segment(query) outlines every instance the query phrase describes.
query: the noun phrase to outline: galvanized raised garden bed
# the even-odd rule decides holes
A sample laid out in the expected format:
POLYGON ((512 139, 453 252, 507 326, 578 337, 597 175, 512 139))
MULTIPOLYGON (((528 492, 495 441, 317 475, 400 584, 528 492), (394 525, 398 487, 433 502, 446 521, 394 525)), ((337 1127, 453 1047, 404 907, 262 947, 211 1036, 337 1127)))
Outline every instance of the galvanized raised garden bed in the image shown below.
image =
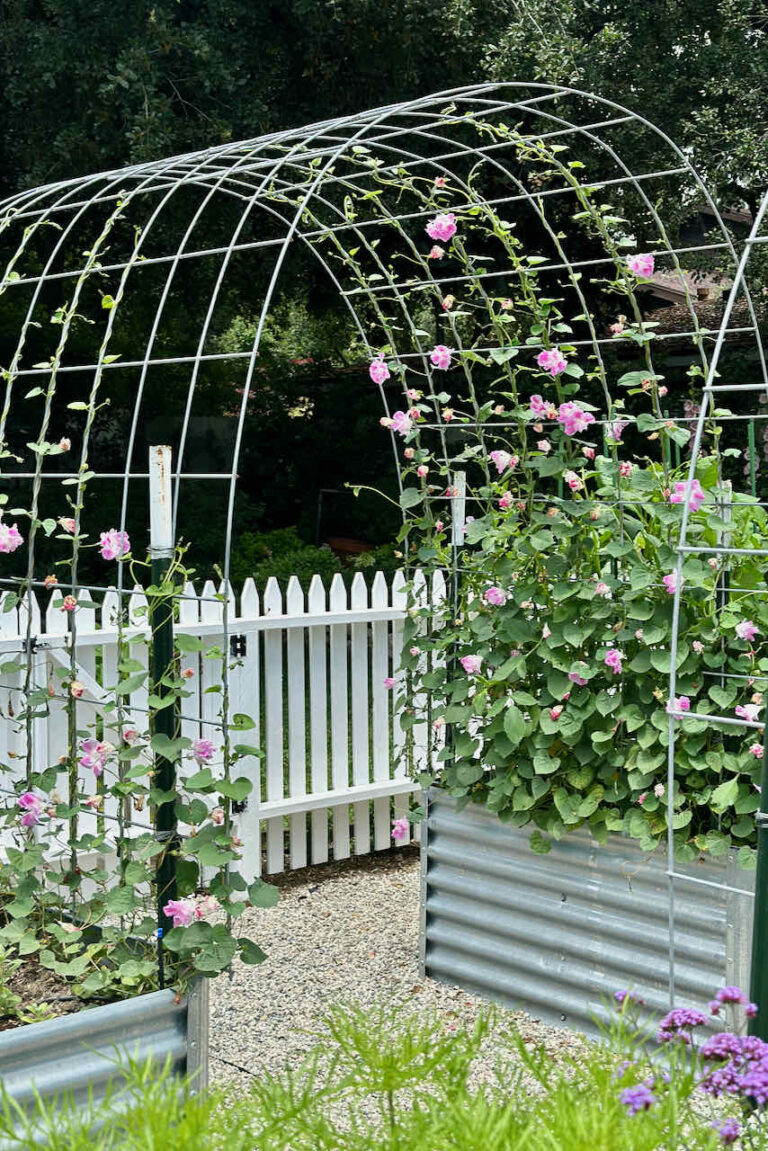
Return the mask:
POLYGON ((115 1077, 117 1055, 121 1052, 143 1061, 150 1058, 161 1067, 169 1057, 174 1073, 194 1075, 193 1092, 202 1089, 207 1083, 208 1040, 208 981, 201 978, 191 986, 188 994, 177 1002, 176 993, 167 989, 0 1033, 0 1078, 15 1101, 26 1109, 34 1103, 34 1088, 47 1101, 63 1094, 71 1095, 77 1104, 85 1104, 90 1098, 96 1103, 104 1098, 109 1081, 115 1077))
MULTIPOLYGON (((455 800, 434 788, 427 796, 427 818, 422 827, 422 962, 426 975, 479 993, 511 1008, 523 1008, 544 1021, 595 1033, 593 1015, 605 1016, 604 1002, 619 988, 635 987, 652 1010, 664 1012, 669 1007, 669 938, 667 861, 662 851, 649 855, 628 839, 618 836, 602 847, 583 829, 568 835, 545 855, 536 855, 529 846, 530 829, 518 830, 503 824, 483 806, 471 804, 457 813, 455 800)), ((675 888, 675 1000, 678 1005, 704 1006, 722 981, 748 987, 753 900, 737 891, 676 881, 675 888)), ((731 859, 707 859, 695 865, 677 866, 680 872, 745 892, 753 889, 755 873, 741 871, 731 859)))

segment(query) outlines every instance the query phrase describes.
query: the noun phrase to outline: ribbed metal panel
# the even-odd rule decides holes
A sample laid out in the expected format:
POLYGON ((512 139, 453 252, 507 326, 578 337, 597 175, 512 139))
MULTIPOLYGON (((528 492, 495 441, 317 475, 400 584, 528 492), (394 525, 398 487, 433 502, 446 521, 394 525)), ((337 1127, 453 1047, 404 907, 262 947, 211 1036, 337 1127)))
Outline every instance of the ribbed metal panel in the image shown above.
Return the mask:
MULTIPOLYGON (((426 975, 475 991, 509 1007, 523 1008, 543 1020, 595 1034, 594 1016, 605 1017, 605 1001, 619 988, 636 987, 652 1011, 667 1011, 669 1004, 669 932, 666 857, 660 852, 649 855, 630 840, 615 835, 606 846, 599 845, 583 830, 568 835, 546 855, 536 855, 529 846, 530 831, 512 829, 480 805, 469 804, 461 813, 446 793, 429 793, 426 832, 422 837, 422 959, 426 975)), ((675 1003, 702 1007, 723 982, 747 983, 753 900, 736 892, 677 881, 675 885, 675 1003)), ((708 860, 677 871, 748 892, 755 876, 738 870, 732 860, 708 860)))
MULTIPOLYGON (((26 1109, 34 1102, 34 1088, 46 1099, 64 1094, 71 1095, 78 1104, 85 1103, 90 1096, 96 1103, 104 1098, 109 1080, 115 1075, 115 1059, 121 1051, 142 1061, 150 1058, 160 1066, 170 1057, 173 1070, 177 1075, 197 1071, 196 1086, 205 1086, 207 1042, 207 984, 202 981, 193 986, 189 996, 177 1003, 174 991, 165 990, 94 1008, 46 1022, 29 1025, 0 1034, 0 1078, 15 1101, 26 1109)), ((11 1145, 0 1140, 0 1148, 11 1145)))

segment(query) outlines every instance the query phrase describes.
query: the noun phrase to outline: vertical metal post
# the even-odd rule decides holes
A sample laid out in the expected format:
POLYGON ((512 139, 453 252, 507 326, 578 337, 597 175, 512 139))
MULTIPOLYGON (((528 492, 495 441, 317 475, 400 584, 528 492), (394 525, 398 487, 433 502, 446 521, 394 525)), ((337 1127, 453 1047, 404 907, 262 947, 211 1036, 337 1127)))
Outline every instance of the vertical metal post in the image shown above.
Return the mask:
MULTIPOLYGON (((150 539, 151 580, 155 588, 163 583, 174 554, 171 484, 171 448, 167 446, 152 446, 149 450, 150 539)), ((152 717, 152 735, 166 735, 170 741, 176 736, 177 715, 170 689, 163 681, 172 669, 174 653, 173 602, 170 596, 150 595, 149 600, 149 616, 152 638, 151 688, 153 694, 161 699, 168 698, 168 703, 157 708, 152 717)), ((157 805, 155 820, 156 836, 165 848, 160 855, 156 871, 159 953, 162 981, 162 935, 173 926, 171 921, 162 911, 163 906, 177 895, 174 851, 177 828, 174 799, 157 805)), ((153 785, 164 792, 172 792, 175 787, 175 761, 156 751, 154 758, 155 772, 153 785)))
POLYGON ((761 778, 760 807, 756 813, 757 841, 757 865, 755 881, 755 892, 750 985, 750 997, 759 1007, 758 1015, 749 1021, 749 1033, 768 1042, 768 741, 764 739, 764 748, 761 778))

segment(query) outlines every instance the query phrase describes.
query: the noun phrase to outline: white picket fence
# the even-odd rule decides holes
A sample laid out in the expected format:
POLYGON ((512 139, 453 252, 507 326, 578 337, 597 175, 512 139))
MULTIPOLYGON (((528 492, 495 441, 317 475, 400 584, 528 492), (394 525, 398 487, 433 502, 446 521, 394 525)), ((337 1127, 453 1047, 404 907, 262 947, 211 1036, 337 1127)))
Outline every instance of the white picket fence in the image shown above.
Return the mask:
MULTIPOLYGON (((261 747, 265 757, 242 759, 236 769, 255 785, 234 827, 243 842, 243 874, 251 877, 391 848, 391 820, 403 814, 417 785, 411 776, 430 762, 430 728, 422 700, 414 700, 417 717, 404 757, 404 736, 395 709, 396 692, 385 687, 385 678, 398 676, 406 597, 404 576, 397 572, 390 585, 380 571, 369 586, 358 572, 348 592, 340 575, 328 587, 315 575, 306 592, 294 576, 283 595, 276 580, 268 581, 262 598, 248 579, 238 600, 229 590, 230 653, 239 661, 230 674, 230 714, 247 713, 257 726, 242 735, 243 742, 261 747)), ((110 589, 97 609, 77 611, 77 675, 85 689, 78 709, 79 727, 95 721, 99 703, 118 679, 117 594, 110 589)), ((182 735, 218 740, 221 695, 207 690, 220 685, 222 663, 199 654, 182 657, 194 673, 182 711, 182 735)), ((50 603, 44 609, 32 598, 36 684, 51 686, 52 698, 58 695, 56 670, 69 665, 67 615, 50 603)), ((223 645, 221 589, 208 582, 199 594, 190 584, 181 601, 177 631, 202 637, 212 645, 223 645)), ((24 734, 12 720, 20 704, 21 673, 0 674, 0 762, 8 763, 25 754, 24 734)), ((33 754, 36 771, 55 763, 67 750, 66 714, 62 702, 51 698, 48 716, 34 720, 33 754)), ((0 665, 23 650, 29 607, 26 603, 0 615, 0 665)), ((147 603, 138 587, 130 597, 130 622, 123 636, 131 641, 130 656, 146 665, 146 618, 136 612, 147 603)), ((146 727, 147 689, 144 685, 125 699, 125 713, 138 729, 146 727)), ((420 600, 438 602, 445 595, 445 580, 437 573, 430 585, 419 575, 420 600)), ((83 831, 95 826, 95 814, 84 815, 83 831)), ((82 779, 83 791, 93 790, 93 777, 82 779)))

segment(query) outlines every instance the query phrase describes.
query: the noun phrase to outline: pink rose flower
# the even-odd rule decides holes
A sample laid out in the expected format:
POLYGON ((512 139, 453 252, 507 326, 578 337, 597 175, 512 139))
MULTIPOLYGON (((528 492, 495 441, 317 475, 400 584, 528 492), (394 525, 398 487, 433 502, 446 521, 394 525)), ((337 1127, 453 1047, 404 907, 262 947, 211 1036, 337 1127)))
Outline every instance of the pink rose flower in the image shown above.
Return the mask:
POLYGON ((444 345, 436 345, 433 349, 430 355, 430 360, 435 367, 440 370, 448 370, 451 366, 451 359, 452 353, 450 349, 444 345))
POLYGON ((381 354, 378 358, 373 360, 369 366, 369 374, 372 381, 377 385, 382 384, 390 378, 390 372, 381 354))
POLYGON ((585 430, 594 421, 594 417, 591 413, 587 412, 574 402, 569 401, 560 405, 557 417, 567 435, 572 435, 585 430))
POLYGON ((67 595, 63 599, 61 604, 59 610, 66 612, 73 612, 77 606, 77 601, 75 597, 71 595, 67 595))
POLYGON ((609 667, 613 672, 615 676, 622 672, 622 662, 626 657, 619 649, 611 648, 606 654, 604 661, 605 665, 609 667))
POLYGON ((211 740, 204 738, 198 738, 192 741, 191 752, 199 767, 201 767, 211 761, 215 754, 215 746, 211 740))
POLYGON ((643 639, 643 634, 644 636, 643 629, 641 628, 635 631, 634 635, 636 639, 641 640, 643 639))
POLYGON ((0 553, 9 554, 13 552, 23 544, 23 538, 18 529, 17 524, 8 525, 0 521, 0 553))
POLYGON ((447 242, 456 234, 457 227, 455 221, 455 215, 452 213, 439 213, 431 220, 426 225, 426 232, 432 240, 447 242))
POLYGON ((460 661, 465 672, 469 675, 476 674, 480 672, 482 665, 482 658, 476 655, 465 655, 460 661))
POLYGON ((407 818, 400 818, 393 821, 392 826, 392 839, 396 841, 404 841, 410 839, 410 833, 409 822, 407 818))
POLYGON ((752 620, 745 620, 736 625, 735 632, 739 639, 744 640, 751 643, 758 633, 758 629, 752 620))
POLYGON ((492 586, 485 590, 483 597, 486 603, 493 606, 502 606, 506 601, 506 593, 500 587, 492 586))
POLYGON ((128 534, 123 531, 119 531, 115 529, 111 529, 106 532, 100 533, 100 551, 101 557, 105 560, 115 560, 129 553, 130 549, 130 542, 128 534))
POLYGON ((409 415, 401 411, 397 411, 393 413, 391 421, 391 427, 394 432, 401 435, 405 435, 409 433, 412 427, 412 421, 409 415))
POLYGON ((703 503, 706 497, 698 479, 694 479, 690 485, 690 495, 688 490, 689 486, 688 482, 676 482, 674 486, 674 493, 669 496, 669 503, 674 504, 683 503, 687 502, 689 508, 691 512, 697 512, 703 503))
POLYGON ((23 813, 21 820, 21 824, 25 827, 30 828, 38 824, 40 820, 40 815, 44 805, 44 800, 30 791, 27 791, 17 799, 17 804, 23 813))
POLYGON ((403 452, 404 457, 409 460, 413 459, 415 454, 415 450, 411 447, 406 447, 403 452))
POLYGON ((70 686, 70 693, 73 698, 77 699, 81 698, 85 690, 84 685, 78 681, 73 681, 70 686))
POLYGON ((567 361, 562 354, 558 347, 552 347, 554 348, 542 350, 537 357, 537 363, 539 367, 548 372, 554 377, 562 373, 567 366, 567 361))
POLYGON ((632 274, 639 278, 648 278, 652 276, 654 272, 655 263, 653 254, 639 254, 628 257, 627 262, 627 266, 632 274))
POLYGON ((409 649, 411 656, 416 656, 420 654, 421 650, 418 646, 413 646, 409 649))

